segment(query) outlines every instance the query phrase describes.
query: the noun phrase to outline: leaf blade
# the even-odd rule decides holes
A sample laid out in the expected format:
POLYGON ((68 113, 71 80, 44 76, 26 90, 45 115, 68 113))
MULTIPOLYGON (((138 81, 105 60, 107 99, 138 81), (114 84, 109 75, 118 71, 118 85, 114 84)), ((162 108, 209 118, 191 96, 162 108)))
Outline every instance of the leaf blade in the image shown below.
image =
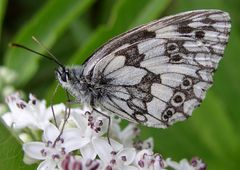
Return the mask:
POLYGON ((29 170, 36 169, 36 165, 28 165, 23 162, 23 154, 22 147, 20 143, 21 142, 17 140, 11 132, 10 129, 6 128, 7 127, 3 125, 5 124, 0 120, 0 148, 1 146, 0 153, 0 169, 17 170, 29 170))
MULTIPOLYGON (((73 0, 65 1, 52 0, 45 4, 43 8, 20 30, 14 39, 14 42, 18 42, 38 51, 42 52, 42 49, 34 43, 31 39, 32 35, 39 37, 44 45, 50 48, 57 40, 57 39, 67 28, 72 21, 86 10, 95 0, 87 0, 77 1, 73 0)), ((19 75, 17 81, 16 81, 18 85, 22 85, 26 84, 28 80, 30 80, 36 71, 38 67, 38 63, 39 57, 22 50, 16 49, 10 48, 12 49, 8 49, 5 55, 5 65, 8 67, 17 71, 19 75)))

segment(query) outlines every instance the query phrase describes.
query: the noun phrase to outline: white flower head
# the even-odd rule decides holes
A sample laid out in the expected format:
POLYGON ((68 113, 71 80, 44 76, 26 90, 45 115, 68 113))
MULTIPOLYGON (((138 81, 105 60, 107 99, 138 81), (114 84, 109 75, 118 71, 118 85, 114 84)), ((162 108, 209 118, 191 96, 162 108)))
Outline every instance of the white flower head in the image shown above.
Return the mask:
POLYGON ((137 124, 131 123, 130 123, 123 129, 121 129, 120 125, 121 119, 119 118, 114 117, 116 116, 111 116, 111 121, 110 132, 109 136, 119 141, 126 147, 132 147, 134 143, 134 139, 139 135, 140 131, 140 130, 137 126, 137 124))
MULTIPOLYGON (((109 125, 108 118, 85 107, 83 109, 77 108, 70 109, 70 120, 60 116, 56 117, 61 127, 65 128, 60 131, 57 127, 49 122, 53 117, 52 110, 49 106, 47 109, 45 100, 40 101, 30 93, 29 97, 29 101, 27 102, 20 98, 19 92, 7 97, 6 101, 10 109, 10 112, 3 115, 3 118, 8 125, 12 126, 16 129, 20 129, 26 127, 31 128, 31 131, 42 129, 43 131, 43 142, 28 142, 22 145, 25 153, 24 158, 25 163, 30 164, 39 161, 43 161, 38 165, 38 170, 74 170, 78 169, 87 170, 166 170, 166 168, 177 170, 205 170, 207 165, 198 158, 194 158, 190 161, 183 159, 179 162, 172 161, 170 158, 164 160, 161 155, 153 152, 153 138, 150 137, 144 141, 136 140, 140 132, 140 131, 135 124, 130 124, 122 130, 120 127, 120 119, 115 119, 112 115, 111 117, 110 136, 119 141, 117 142, 110 138, 109 140, 102 135, 106 135, 109 125), (71 152, 79 149, 81 156, 78 156, 79 152, 71 152)), ((62 113, 67 114, 65 105, 61 104, 53 105, 56 116, 62 113)), ((18 134, 23 141, 29 140, 27 132, 18 134)))
POLYGON ((208 167, 207 166, 201 159, 197 157, 193 157, 190 162, 190 164, 194 167, 195 167, 196 170, 204 170, 208 167))
POLYGON ((111 116, 111 120, 109 132, 109 136, 114 139, 118 139, 121 137, 119 137, 121 133, 121 129, 120 125, 121 119, 113 115, 109 115, 111 116))
POLYGON ((69 129, 64 130, 62 134, 59 137, 60 131, 52 124, 48 124, 44 130, 43 137, 43 142, 30 142, 23 144, 23 149, 25 153, 29 158, 37 160, 43 160, 38 167, 38 170, 50 170, 55 168, 60 165, 61 162, 68 153, 72 151, 81 148, 84 143, 84 139, 81 138, 78 134, 79 134, 78 129, 75 128, 69 129))
POLYGON ((95 158, 97 154, 95 151, 93 144, 93 140, 98 138, 105 134, 107 132, 107 128, 108 122, 107 124, 108 119, 100 115, 93 112, 89 112, 89 110, 88 108, 84 108, 82 113, 73 112, 71 115, 75 121, 77 126, 80 131, 80 132, 78 135, 85 139, 86 143, 83 147, 80 148, 80 151, 83 157, 86 158, 93 159, 95 158))
POLYGON ((101 138, 98 138, 93 141, 95 149, 99 157, 103 162, 104 166, 104 169, 109 170, 137 170, 137 167, 133 166, 132 164, 134 161, 136 154, 135 148, 123 148, 123 146, 117 142, 111 140, 111 145, 105 140, 101 138))
MULTIPOLYGON (((3 115, 3 120, 8 124, 6 125, 12 126, 17 129, 19 129, 27 127, 34 129, 41 129, 43 130, 48 124, 50 119, 52 119, 53 115, 52 110, 50 107, 46 108, 46 101, 44 100, 41 101, 31 94, 29 96, 29 101, 27 102, 22 99, 21 98, 19 93, 14 93, 6 98, 6 101, 9 107, 10 111, 10 112, 3 115)), ((53 105, 54 111, 54 113, 57 115, 64 112, 65 108, 64 104, 53 105)))
POLYGON ((139 127, 138 129, 137 126, 138 125, 131 123, 123 129, 119 134, 118 136, 119 140, 123 143, 121 144, 125 144, 123 145, 127 147, 132 147, 133 145, 133 140, 139 135, 140 131, 139 127))
POLYGON ((135 163, 140 170, 164 170, 166 166, 166 165, 161 155, 159 154, 154 154, 153 151, 152 151, 148 149, 144 149, 137 153, 136 160, 135 158, 135 163))
POLYGON ((149 150, 153 150, 153 145, 154 147, 153 142, 153 138, 151 137, 143 141, 142 140, 138 140, 133 143, 133 146, 139 151, 147 149, 149 150))
POLYGON ((169 157, 166 161, 167 165, 172 168, 176 170, 205 170, 206 168, 206 164, 202 162, 202 160, 198 158, 193 158, 190 162, 186 159, 182 159, 179 163, 171 160, 169 157))

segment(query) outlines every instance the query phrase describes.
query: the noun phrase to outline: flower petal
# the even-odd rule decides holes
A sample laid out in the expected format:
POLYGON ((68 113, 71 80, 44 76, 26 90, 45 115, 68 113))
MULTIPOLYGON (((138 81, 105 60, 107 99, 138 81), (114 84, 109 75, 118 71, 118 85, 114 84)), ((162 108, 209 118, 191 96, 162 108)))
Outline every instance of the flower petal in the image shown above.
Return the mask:
POLYGON ((84 135, 84 131, 85 133, 87 126, 87 122, 88 124, 86 117, 82 114, 78 112, 74 111, 70 113, 72 114, 71 115, 75 121, 76 124, 79 129, 80 129, 82 135, 83 133, 84 135))
POLYGON ((11 112, 10 112, 3 114, 1 118, 2 118, 5 123, 9 126, 11 126, 13 123, 13 117, 11 112))
MULTIPOLYGON (((52 106, 54 110, 55 115, 61 114, 60 113, 65 111, 65 105, 62 103, 58 104, 52 106)), ((52 108, 50 107, 49 106, 46 110, 45 116, 46 114, 47 119, 51 119, 53 117, 52 108)))
POLYGON ((119 137, 121 133, 120 120, 121 119, 117 118, 111 116, 110 130, 109 134, 112 138, 116 138, 118 139, 121 137, 119 137))
MULTIPOLYGON (((111 144, 112 148, 114 148, 115 151, 118 151, 122 149, 123 147, 124 146, 120 143, 112 139, 110 139, 111 144)), ((108 139, 106 138, 102 138, 106 140, 108 139)))
POLYGON ((37 162, 39 160, 34 159, 30 157, 26 154, 24 154, 23 161, 24 163, 29 165, 37 162))
POLYGON ((118 160, 122 161, 124 164, 124 165, 128 165, 132 163, 134 160, 136 155, 136 151, 135 148, 125 148, 121 150, 117 155, 118 160), (121 160, 123 159, 124 156, 126 159, 126 161, 121 160))
POLYGON ((179 170, 195 170, 195 168, 188 163, 190 162, 186 159, 182 159, 179 164, 180 164, 180 168, 182 168, 179 170))
POLYGON ((104 161, 104 163, 108 163, 111 158, 111 154, 110 154, 113 150, 113 148, 108 144, 110 143, 106 142, 108 141, 101 138, 97 138, 93 140, 93 146, 96 152, 102 161, 104 161))
POLYGON ((192 167, 186 159, 181 160, 180 163, 173 161, 169 158, 166 160, 166 164, 170 167, 174 169, 181 170, 193 170, 196 169, 192 167))
POLYGON ((139 170, 137 167, 133 166, 123 166, 122 169, 127 170, 139 170))
POLYGON ((108 121, 110 121, 106 118, 102 117, 98 117, 98 120, 101 120, 103 122, 103 126, 101 127, 101 131, 100 131, 97 133, 94 134, 97 136, 101 136, 107 132, 108 126, 108 121))
POLYGON ((31 158, 33 158, 39 160, 43 160, 47 158, 43 156, 41 152, 41 150, 46 148, 44 143, 40 142, 31 142, 23 144, 23 149, 26 154, 31 158))
POLYGON ((13 118, 13 127, 17 129, 21 129, 32 125, 35 129, 36 128, 35 124, 35 120, 33 118, 32 113, 31 113, 26 110, 19 110, 18 112, 14 112, 12 113, 13 115, 12 114, 13 118))
POLYGON ((136 128, 136 124, 130 123, 132 124, 127 124, 129 125, 125 128, 123 130, 120 137, 125 141, 126 140, 133 140, 133 138, 135 138, 137 134, 134 130, 136 128))
POLYGON ((56 165, 57 164, 53 161, 49 160, 44 160, 46 161, 41 162, 38 167, 37 170, 54 170, 56 165))
POLYGON ((67 153, 68 153, 74 150, 80 149, 80 148, 85 146, 86 144, 90 142, 88 138, 74 137, 72 138, 71 139, 71 140, 64 141, 63 145, 65 148, 67 153))
POLYGON ((102 138, 102 137, 100 138, 96 138, 92 140, 93 146, 96 152, 100 158, 102 160, 106 163, 110 162, 109 161, 112 157, 111 152, 114 151, 119 151, 123 146, 119 143, 111 139, 110 142, 111 140, 111 144, 110 146, 106 138, 102 138))
POLYGON ((88 138, 84 138, 79 135, 81 135, 80 131, 81 133, 80 129, 76 128, 71 128, 64 130, 64 131, 61 137, 65 140, 64 141, 63 145, 66 149, 66 152, 70 152, 74 150, 79 149, 84 146, 90 142, 90 139, 88 138))
POLYGON ((95 150, 92 144, 90 143, 81 148, 80 149, 81 154, 85 160, 90 159, 92 160, 95 159, 95 158, 97 154, 95 151, 95 150))
POLYGON ((44 140, 54 142, 60 133, 59 129, 57 129, 57 127, 51 123, 49 123, 44 130, 44 135, 43 133, 44 140))
POLYGON ((74 137, 79 136, 80 138, 81 134, 81 130, 78 128, 67 128, 69 129, 64 129, 63 133, 61 137, 65 140, 68 140, 74 137))

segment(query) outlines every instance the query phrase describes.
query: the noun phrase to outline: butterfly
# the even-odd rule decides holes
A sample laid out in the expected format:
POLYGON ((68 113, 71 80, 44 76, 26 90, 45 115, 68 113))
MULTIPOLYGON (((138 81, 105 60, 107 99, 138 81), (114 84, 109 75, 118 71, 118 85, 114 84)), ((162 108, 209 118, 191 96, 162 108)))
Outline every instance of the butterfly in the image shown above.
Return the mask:
POLYGON ((99 107, 108 112, 118 116, 131 122, 137 123, 152 127, 165 128, 179 121, 183 121, 192 115, 193 110, 200 105, 206 94, 206 92, 211 86, 213 82, 213 75, 218 66, 219 62, 223 56, 224 50, 227 44, 231 27, 230 18, 228 13, 220 10, 193 10, 166 17, 132 29, 112 39, 106 43, 90 56, 88 60, 81 66, 66 67, 56 61, 60 65, 56 72, 56 77, 60 84, 65 89, 80 102, 90 106, 97 111, 99 107))

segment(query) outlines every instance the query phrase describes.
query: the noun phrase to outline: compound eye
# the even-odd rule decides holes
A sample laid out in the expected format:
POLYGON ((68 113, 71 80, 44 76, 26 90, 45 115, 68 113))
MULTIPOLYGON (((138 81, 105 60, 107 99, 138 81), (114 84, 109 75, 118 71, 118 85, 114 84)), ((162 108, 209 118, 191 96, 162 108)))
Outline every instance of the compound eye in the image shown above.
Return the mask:
POLYGON ((63 71, 61 75, 61 78, 63 82, 67 82, 69 75, 68 71, 63 71))

